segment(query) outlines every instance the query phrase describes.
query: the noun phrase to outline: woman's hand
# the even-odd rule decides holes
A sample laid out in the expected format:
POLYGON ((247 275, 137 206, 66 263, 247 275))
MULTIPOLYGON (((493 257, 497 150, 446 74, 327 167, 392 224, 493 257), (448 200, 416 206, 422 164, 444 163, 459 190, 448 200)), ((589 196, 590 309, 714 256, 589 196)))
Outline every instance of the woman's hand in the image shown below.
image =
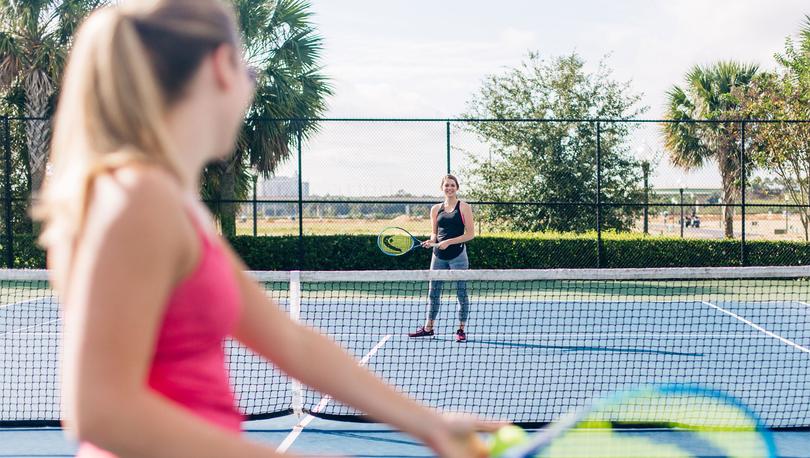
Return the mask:
POLYGON ((446 241, 439 242, 439 243, 435 245, 439 250, 443 250, 450 246, 449 240, 444 240, 446 241))
POLYGON ((489 449, 479 436, 478 432, 494 432, 506 424, 499 422, 488 422, 479 420, 475 417, 467 416, 445 415, 443 419, 442 426, 436 429, 432 437, 427 441, 429 446, 442 458, 485 458, 489 456, 489 449))
POLYGON ((435 244, 435 242, 431 239, 430 239, 423 241, 420 245, 424 248, 432 248, 435 244))

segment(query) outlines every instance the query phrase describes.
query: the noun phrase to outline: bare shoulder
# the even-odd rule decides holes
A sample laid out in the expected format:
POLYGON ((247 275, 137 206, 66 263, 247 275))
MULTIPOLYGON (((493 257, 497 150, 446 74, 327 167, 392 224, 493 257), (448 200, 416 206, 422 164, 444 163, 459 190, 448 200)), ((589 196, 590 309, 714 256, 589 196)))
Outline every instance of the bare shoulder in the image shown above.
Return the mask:
POLYGON ((432 206, 430 211, 432 215, 433 214, 436 214, 442 206, 444 204, 440 203, 437 203, 432 206))
POLYGON ((164 246, 182 241, 189 229, 193 229, 185 216, 183 192, 178 183, 167 173, 155 167, 138 165, 125 167, 100 176, 95 181, 91 191, 83 240, 100 240, 113 233, 133 237, 135 241, 141 241, 164 246))
POLYGON ((472 206, 468 203, 465 201, 460 200, 460 208, 463 210, 472 211, 472 206))
POLYGON ((144 166, 133 166, 119 169, 113 172, 99 176, 95 181, 91 194, 89 210, 95 216, 104 216, 98 213, 104 213, 109 219, 126 218, 132 218, 140 216, 152 215, 169 217, 183 215, 177 211, 182 210, 183 202, 183 195, 180 187, 172 177, 167 173, 154 167, 144 166))

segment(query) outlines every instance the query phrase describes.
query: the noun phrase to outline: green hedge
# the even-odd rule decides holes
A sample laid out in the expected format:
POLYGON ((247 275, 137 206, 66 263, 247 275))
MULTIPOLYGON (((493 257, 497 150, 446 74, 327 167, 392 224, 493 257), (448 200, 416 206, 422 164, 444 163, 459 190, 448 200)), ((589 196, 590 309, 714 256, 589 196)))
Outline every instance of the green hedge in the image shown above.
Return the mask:
MULTIPOLYGON (((495 236, 480 236, 469 243, 470 264, 472 269, 580 268, 596 268, 597 254, 597 242, 594 234, 575 235, 567 234, 507 234, 495 236)), ((639 267, 740 266, 740 242, 736 240, 714 240, 646 237, 636 234, 608 234, 603 235, 603 265, 608 268, 639 267)), ((387 257, 378 250, 375 236, 366 235, 337 235, 333 236, 309 236, 304 238, 304 263, 301 270, 333 270, 424 269, 430 265, 430 251, 420 249, 401 257, 387 257)), ((256 270, 289 270, 298 268, 298 237, 255 237, 242 236, 233 238, 231 242, 250 267, 256 270)), ((748 241, 747 246, 748 265, 810 265, 810 243, 778 241, 748 241)))
MULTIPOLYGON (((36 243, 36 237, 29 234, 16 234, 14 237, 14 267, 24 269, 44 269, 46 266, 46 258, 45 253, 36 243)), ((5 268, 6 260, 5 247, 0 248, 0 264, 5 268)))
MULTIPOLYGON (((332 236, 306 236, 303 245, 303 266, 298 266, 299 248, 297 236, 252 237, 240 235, 229 240, 252 270, 330 270, 425 269, 430 265, 430 250, 419 249, 402 257, 390 257, 382 254, 376 246, 376 237, 369 235, 336 235, 332 236)), ((504 234, 495 236, 479 236, 468 244, 472 269, 576 268, 596 268, 596 234, 504 234)), ((715 240, 645 237, 638 234, 622 234, 606 233, 603 237, 603 266, 609 268, 640 267, 740 266, 740 242, 735 240, 715 240)), ((748 241, 747 246, 748 265, 810 265, 810 243, 779 241, 748 241)), ((34 244, 33 237, 17 235, 15 239, 15 268, 45 268, 45 255, 34 244)))

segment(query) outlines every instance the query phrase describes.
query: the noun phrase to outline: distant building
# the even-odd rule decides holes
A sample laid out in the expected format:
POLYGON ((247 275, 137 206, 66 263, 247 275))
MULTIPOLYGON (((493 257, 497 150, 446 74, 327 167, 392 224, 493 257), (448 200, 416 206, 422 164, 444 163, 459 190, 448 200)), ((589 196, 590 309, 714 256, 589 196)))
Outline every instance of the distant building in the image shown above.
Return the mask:
MULTIPOLYGON (((259 177, 256 185, 257 199, 262 200, 266 200, 281 199, 285 200, 298 198, 298 175, 291 176, 293 177, 279 176, 274 176, 269 178, 259 177)), ((307 197, 310 195, 309 190, 309 182, 302 182, 302 197, 307 197)))
MULTIPOLYGON (((257 200, 298 200, 298 175, 291 176, 293 177, 281 176, 274 176, 269 178, 259 177, 256 184, 256 196, 257 200)), ((291 203, 264 203, 259 205, 259 212, 266 217, 271 217, 294 218, 297 213, 297 204, 291 203)), ((308 182, 302 182, 302 197, 305 198, 310 195, 308 182)))

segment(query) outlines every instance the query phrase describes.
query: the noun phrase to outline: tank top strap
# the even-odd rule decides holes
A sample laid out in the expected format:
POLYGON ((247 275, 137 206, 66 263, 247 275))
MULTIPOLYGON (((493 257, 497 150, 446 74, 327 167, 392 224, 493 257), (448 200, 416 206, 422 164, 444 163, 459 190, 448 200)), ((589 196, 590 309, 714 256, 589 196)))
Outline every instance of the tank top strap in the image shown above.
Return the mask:
POLYGON ((212 237, 208 230, 206 230, 204 222, 200 219, 201 217, 198 211, 195 210, 193 206, 194 204, 190 202, 185 202, 183 206, 185 212, 195 232, 205 248, 207 249, 213 245, 212 237))

